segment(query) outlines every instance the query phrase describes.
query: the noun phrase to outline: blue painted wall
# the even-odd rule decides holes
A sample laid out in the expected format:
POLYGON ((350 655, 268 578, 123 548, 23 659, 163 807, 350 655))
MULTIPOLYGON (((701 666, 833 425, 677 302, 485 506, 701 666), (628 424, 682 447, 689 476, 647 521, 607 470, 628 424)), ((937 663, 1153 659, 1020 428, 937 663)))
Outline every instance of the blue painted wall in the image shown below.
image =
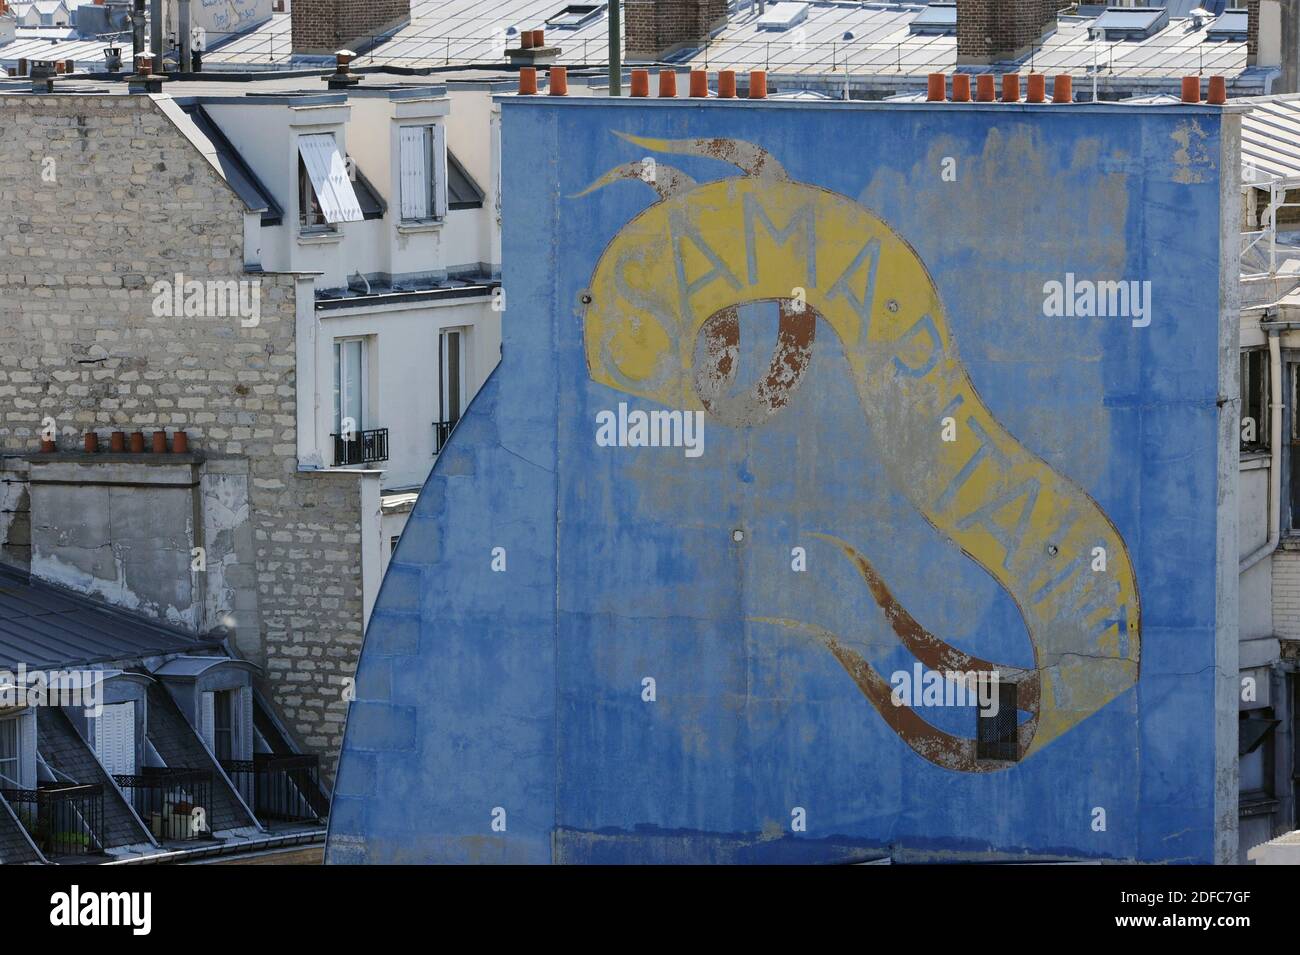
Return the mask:
MULTIPOLYGON (((504 359, 463 419, 422 493, 386 576, 364 645, 333 804, 328 862, 806 861, 871 858, 896 848, 955 858, 1009 855, 1212 862, 1219 298, 1220 116, 1213 108, 1037 107, 503 99, 504 359), (614 132, 670 140, 712 136, 759 145, 797 181, 837 193, 883 220, 916 251, 941 299, 953 350, 989 411, 1023 447, 1094 500, 1125 544, 1141 602, 1140 677, 1041 748, 996 771, 959 772, 917 755, 885 722, 822 640, 756 618, 807 621, 835 635, 884 677, 913 664, 851 561, 820 533, 852 543, 926 630, 974 656, 1032 670, 1036 661, 1016 599, 912 504, 865 409, 842 344, 820 325, 809 368, 785 409, 748 428, 705 419, 704 454, 690 459, 680 449, 597 447, 597 412, 656 404, 593 379, 585 351, 583 300, 604 253, 658 197, 645 182, 623 181, 577 196, 612 168, 650 156, 703 184, 740 174, 733 164, 634 145, 614 132), (1123 318, 1044 317, 1043 284, 1066 276, 1151 281, 1152 323, 1139 329, 1123 318), (792 571, 791 547, 806 548, 808 571, 792 571), (505 572, 493 571, 493 548, 505 548, 505 572), (791 831, 795 807, 805 810, 806 830, 791 831), (656 701, 643 700, 643 678, 655 679, 656 701), (946 157, 955 160, 956 182, 942 177, 946 157)), ((765 365, 778 329, 774 306, 745 311, 740 358, 742 378, 765 365)), ((973 710, 927 711, 927 721, 958 736, 973 736, 973 710)))

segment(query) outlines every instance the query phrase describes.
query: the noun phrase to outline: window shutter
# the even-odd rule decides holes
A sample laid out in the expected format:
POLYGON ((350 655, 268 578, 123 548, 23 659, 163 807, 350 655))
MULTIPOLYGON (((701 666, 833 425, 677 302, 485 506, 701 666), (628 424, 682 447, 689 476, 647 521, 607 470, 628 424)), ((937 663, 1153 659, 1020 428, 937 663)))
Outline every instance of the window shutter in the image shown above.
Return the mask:
POLYGON ((237 742, 237 751, 239 759, 253 759, 253 691, 251 686, 245 686, 240 690, 239 738, 237 742))
POLYGON ((214 754, 216 750, 214 727, 214 694, 210 692, 202 692, 200 699, 200 730, 203 741, 214 754))
POLYGON ((404 220, 411 220, 423 218, 426 210, 426 181, 423 145, 423 127, 404 126, 400 128, 400 187, 401 215, 404 220))
POLYGON ((438 124, 433 127, 433 150, 435 165, 431 187, 434 191, 434 211, 436 217, 441 218, 447 216, 448 206, 447 179, 447 161, 445 131, 443 124, 438 124))
POLYGON ((37 745, 37 715, 35 709, 28 707, 19 721, 19 780, 21 788, 34 790, 37 786, 37 771, 36 767, 37 745))
POLYGON ((309 134, 298 137, 299 150, 326 219, 330 223, 361 221, 363 216, 344 161, 334 136, 330 134, 309 134))
POLYGON ((133 774, 136 767, 135 740, 135 714, 133 702, 104 706, 100 715, 95 722, 95 753, 102 765, 109 774, 133 774))

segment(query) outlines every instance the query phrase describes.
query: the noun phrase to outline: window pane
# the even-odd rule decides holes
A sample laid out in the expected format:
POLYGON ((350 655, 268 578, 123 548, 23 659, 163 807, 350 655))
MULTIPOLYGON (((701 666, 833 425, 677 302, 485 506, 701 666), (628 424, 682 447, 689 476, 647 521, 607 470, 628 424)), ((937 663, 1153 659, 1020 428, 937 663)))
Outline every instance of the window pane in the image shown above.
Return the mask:
POLYGON ((362 402, 362 360, 363 344, 359 339, 343 343, 344 362, 343 393, 343 414, 353 420, 355 430, 363 430, 364 424, 362 402))
POLYGON ((336 341, 333 346, 334 356, 333 401, 333 417, 336 433, 340 431, 341 385, 341 344, 336 341))
POLYGON ((456 422, 461 415, 461 360, 461 332, 445 332, 444 337, 444 405, 447 415, 446 420, 456 422))
POLYGON ((19 787, 19 764, 18 743, 19 735, 18 720, 14 719, 0 721, 0 779, 6 787, 15 788, 19 787))
POLYGON ((233 758, 232 733, 233 735, 231 692, 227 691, 214 692, 214 747, 218 759, 228 760, 233 758))

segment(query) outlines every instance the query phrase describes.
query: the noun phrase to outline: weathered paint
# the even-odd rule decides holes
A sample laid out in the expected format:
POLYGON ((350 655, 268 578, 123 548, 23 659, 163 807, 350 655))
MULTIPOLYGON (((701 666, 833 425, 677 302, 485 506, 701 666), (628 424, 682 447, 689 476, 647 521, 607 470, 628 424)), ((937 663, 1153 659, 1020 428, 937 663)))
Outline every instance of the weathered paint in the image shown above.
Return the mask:
POLYGON ((1215 861, 1230 823, 1215 807, 1223 708, 1216 709, 1216 652, 1237 609, 1220 569, 1237 558, 1219 465, 1224 194, 1220 111, 1204 107, 1111 108, 504 100, 504 361, 461 423, 417 503, 385 581, 366 637, 331 820, 330 861, 740 861, 1019 856, 1215 861), (929 668, 998 673, 1019 686, 1017 761, 977 759, 972 708, 893 705, 889 676, 920 661, 929 668), (1045 317, 1045 284, 1071 274, 1087 280, 1151 282, 1151 319, 1045 317), (598 446, 596 425, 642 412, 704 413, 704 448, 598 446))

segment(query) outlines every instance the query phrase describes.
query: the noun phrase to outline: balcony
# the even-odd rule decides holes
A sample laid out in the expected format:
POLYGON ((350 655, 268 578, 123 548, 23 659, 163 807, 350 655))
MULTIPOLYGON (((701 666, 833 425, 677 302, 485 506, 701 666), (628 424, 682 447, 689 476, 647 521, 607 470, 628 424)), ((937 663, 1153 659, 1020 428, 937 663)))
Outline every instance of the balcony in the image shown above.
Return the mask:
POLYGON ((350 440, 339 434, 331 434, 334 444, 334 466, 339 467, 388 461, 388 429, 382 428, 352 433, 350 440))
POLYGON ((5 789, 0 791, 44 855, 50 859, 73 856, 102 854, 105 827, 103 786, 99 784, 87 785, 54 784, 33 790, 5 789))
POLYGON ((278 822, 319 822, 328 815, 328 804, 319 783, 319 758, 314 755, 279 756, 259 753, 251 760, 222 760, 221 765, 245 801, 263 824, 278 822))
POLYGON ((212 838, 208 814, 211 805, 212 772, 208 770, 144 767, 139 775, 114 775, 116 782, 155 837, 161 840, 182 841, 212 838))
POLYGON ((458 423, 459 418, 446 421, 433 422, 433 427, 435 431, 435 439, 434 455, 439 454, 446 444, 449 439, 452 432, 458 423))

